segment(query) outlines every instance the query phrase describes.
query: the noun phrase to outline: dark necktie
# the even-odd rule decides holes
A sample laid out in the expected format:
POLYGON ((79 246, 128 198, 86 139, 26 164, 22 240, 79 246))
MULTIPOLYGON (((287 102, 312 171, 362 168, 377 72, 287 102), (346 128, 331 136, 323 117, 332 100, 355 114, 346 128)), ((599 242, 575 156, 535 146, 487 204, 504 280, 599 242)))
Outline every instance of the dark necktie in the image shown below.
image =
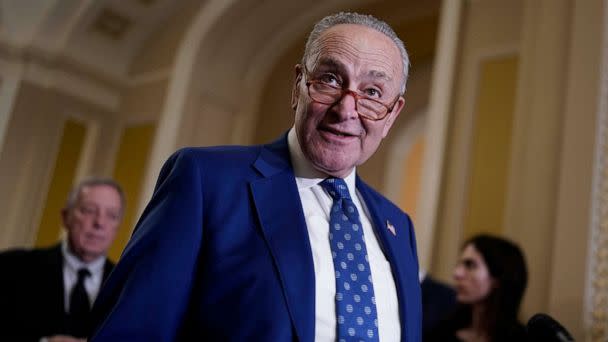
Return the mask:
POLYGON ((81 337, 86 337, 88 330, 88 319, 90 311, 90 301, 84 284, 87 277, 90 276, 90 272, 85 268, 78 270, 78 278, 76 283, 73 287, 70 294, 69 317, 69 331, 72 336, 81 337))
POLYGON ((330 216, 330 225, 329 236, 334 266, 336 282, 337 341, 378 341, 378 324, 373 285, 363 231, 358 212, 351 198, 346 184, 342 178, 329 178, 319 183, 333 198, 330 216))

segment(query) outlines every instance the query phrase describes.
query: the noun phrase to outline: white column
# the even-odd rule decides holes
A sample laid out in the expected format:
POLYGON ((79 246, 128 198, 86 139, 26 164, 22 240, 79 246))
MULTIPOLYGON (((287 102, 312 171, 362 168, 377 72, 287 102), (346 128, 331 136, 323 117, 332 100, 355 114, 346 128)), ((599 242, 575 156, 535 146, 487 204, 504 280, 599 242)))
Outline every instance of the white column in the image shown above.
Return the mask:
POLYGON ((2 70, 0 77, 1 78, 0 82, 0 152, 4 144, 4 140, 9 121, 10 120, 13 107, 23 75, 24 68, 22 63, 18 62, 10 62, 0 61, 0 70, 2 70))
POLYGON ((199 54, 203 40, 208 32, 225 11, 235 0, 216 0, 205 2, 200 8, 182 42, 176 55, 175 63, 171 72, 166 100, 158 122, 151 152, 139 202, 136 217, 140 215, 151 198, 158 174, 164 162, 176 148, 181 126, 185 118, 186 105, 191 92, 191 79, 197 65, 196 60, 199 54))
POLYGON ((602 60, 601 58, 600 86, 598 97, 597 131, 592 189, 592 208, 590 230, 588 238, 587 273, 585 296, 585 312, 584 323, 587 341, 606 341, 608 337, 608 284, 608 232, 608 0, 604 0, 602 60))
POLYGON ((447 0, 442 3, 438 37, 430 95, 430 102, 427 122, 426 143, 426 151, 424 155, 422 179, 419 203, 418 223, 416 229, 418 244, 418 253, 421 264, 424 268, 429 266, 432 250, 439 203, 439 198, 442 181, 443 162, 445 158, 445 148, 454 80, 455 64, 457 57, 463 0, 447 0))

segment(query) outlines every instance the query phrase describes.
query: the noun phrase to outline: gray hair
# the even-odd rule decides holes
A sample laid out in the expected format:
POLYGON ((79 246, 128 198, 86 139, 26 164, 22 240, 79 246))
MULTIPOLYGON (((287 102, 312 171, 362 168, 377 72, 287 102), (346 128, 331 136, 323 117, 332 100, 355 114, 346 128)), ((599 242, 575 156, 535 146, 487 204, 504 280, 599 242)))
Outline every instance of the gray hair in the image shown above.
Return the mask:
POLYGON ((78 198, 81 192, 85 187, 101 186, 107 186, 111 187, 116 190, 119 195, 121 204, 121 216, 124 212, 126 203, 125 195, 124 192, 118 182, 112 179, 108 178, 95 177, 91 177, 83 180, 73 187, 69 193, 65 206, 66 209, 73 209, 78 201, 78 198))
POLYGON ((336 25, 343 24, 353 24, 365 26, 373 29, 383 34, 392 40, 400 52, 402 58, 403 70, 403 79, 401 87, 401 95, 405 93, 410 64, 409 57, 403 42, 397 35, 393 29, 385 22, 376 18, 371 15, 366 15, 350 12, 342 12, 325 17, 316 23, 309 35, 306 43, 303 57, 301 62, 304 66, 313 52, 312 50, 320 36, 324 31, 336 25))

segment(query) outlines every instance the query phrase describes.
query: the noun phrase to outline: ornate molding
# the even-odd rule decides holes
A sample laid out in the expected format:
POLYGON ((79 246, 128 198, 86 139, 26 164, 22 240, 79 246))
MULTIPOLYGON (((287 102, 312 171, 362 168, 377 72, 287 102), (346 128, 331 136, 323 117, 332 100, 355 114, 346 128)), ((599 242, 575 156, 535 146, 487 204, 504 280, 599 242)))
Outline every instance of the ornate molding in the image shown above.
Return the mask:
POLYGON ((121 93, 123 86, 126 82, 112 84, 76 67, 66 64, 49 62, 36 55, 27 56, 4 54, 0 50, 0 79, 5 77, 19 70, 19 82, 24 81, 42 87, 56 90, 62 93, 82 99, 89 103, 96 105, 112 112, 117 111, 120 105, 121 93))
POLYGON ((604 26, 601 66, 599 99, 597 120, 597 139, 593 185, 592 214, 590 238, 588 291, 588 307, 587 311, 588 333, 590 341, 604 342, 608 340, 608 1, 605 1, 604 26))

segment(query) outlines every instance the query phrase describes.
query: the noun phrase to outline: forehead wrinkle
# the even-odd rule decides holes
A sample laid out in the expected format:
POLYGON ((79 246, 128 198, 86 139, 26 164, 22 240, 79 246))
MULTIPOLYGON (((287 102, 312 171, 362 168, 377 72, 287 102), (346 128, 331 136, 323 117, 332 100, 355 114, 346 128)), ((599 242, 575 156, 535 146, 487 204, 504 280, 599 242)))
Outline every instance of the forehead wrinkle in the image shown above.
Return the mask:
POLYGON ((380 51, 378 52, 368 52, 368 55, 366 59, 372 61, 380 66, 380 69, 373 69, 368 72, 372 77, 379 78, 384 78, 388 80, 393 80, 393 74, 399 74, 400 65, 396 65, 389 60, 385 51, 380 51))
POLYGON ((315 61, 315 66, 324 65, 340 69, 345 66, 340 60, 344 59, 368 61, 380 67, 368 71, 365 77, 377 79, 382 79, 391 82, 395 79, 391 74, 398 74, 401 66, 393 64, 387 56, 386 50, 377 48, 368 46, 365 50, 360 48, 349 39, 345 39, 341 34, 334 32, 328 32, 321 36, 317 41, 315 61), (340 58, 333 57, 340 56, 340 58))
POLYGON ((331 55, 345 56, 348 59, 354 60, 361 52, 352 42, 345 40, 340 37, 336 37, 328 34, 327 36, 320 38, 317 48, 317 59, 323 60, 324 59, 332 59, 336 62, 343 64, 337 61, 339 60, 331 55))

